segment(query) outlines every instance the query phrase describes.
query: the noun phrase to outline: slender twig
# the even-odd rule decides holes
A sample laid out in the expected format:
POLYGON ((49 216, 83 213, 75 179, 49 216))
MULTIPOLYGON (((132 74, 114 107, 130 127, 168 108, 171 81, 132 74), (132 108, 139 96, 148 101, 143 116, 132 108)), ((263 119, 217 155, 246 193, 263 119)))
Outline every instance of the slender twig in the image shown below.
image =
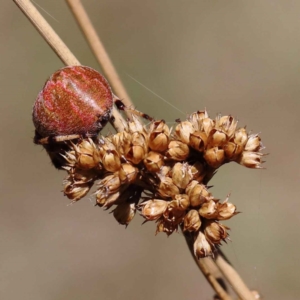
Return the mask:
POLYGON ((192 236, 187 234, 183 233, 184 236, 189 249, 192 256, 195 262, 207 280, 218 296, 220 300, 232 300, 232 299, 220 283, 220 282, 225 283, 216 266, 212 260, 211 262, 211 258, 205 258, 198 260, 194 254, 193 246, 194 242, 192 236))
MULTIPOLYGON (((80 0, 66 0, 71 10, 74 15, 76 20, 95 56, 102 68, 105 75, 112 86, 113 89, 117 96, 121 98, 123 103, 128 107, 132 107, 133 104, 110 58, 101 40, 94 27, 80 0)), ((125 112, 131 117, 130 111, 125 112)))
MULTIPOLYGON (((14 0, 14 1, 32 23, 42 36, 47 42, 62 61, 66 65, 80 65, 80 63, 77 59, 65 44, 60 38, 49 24, 34 6, 29 0, 14 0)), ((122 131, 123 129, 122 117, 118 111, 114 108, 113 113, 114 121, 113 119, 112 124, 117 131, 122 131)))
POLYGON ((227 279, 228 281, 231 285, 233 289, 240 298, 240 299, 245 300, 254 300, 254 296, 253 295, 241 278, 237 272, 222 255, 218 254, 217 255, 215 260, 216 264, 227 279))

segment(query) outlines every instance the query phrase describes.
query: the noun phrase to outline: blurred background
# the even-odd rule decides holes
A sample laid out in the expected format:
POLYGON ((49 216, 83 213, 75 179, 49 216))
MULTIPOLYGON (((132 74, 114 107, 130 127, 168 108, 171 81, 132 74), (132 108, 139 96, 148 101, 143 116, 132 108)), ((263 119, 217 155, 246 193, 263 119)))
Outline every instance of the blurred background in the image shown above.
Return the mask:
MULTIPOLYGON (((266 170, 250 170, 233 163, 223 166, 212 181, 214 197, 223 199, 231 191, 231 200, 242 213, 224 223, 231 227, 231 241, 222 248, 249 286, 259 291, 267 299, 299 299, 299 251, 300 171, 299 138, 300 114, 300 2, 295 0, 196 1, 166 0, 161 1, 115 0, 85 0, 84 4, 137 108, 155 117, 171 122, 197 110, 206 108, 213 118, 217 113, 231 114, 240 120, 240 126, 247 125, 248 130, 260 133, 268 152, 266 170), (168 105, 136 81, 170 102, 173 106, 168 105)), ((0 229, 0 299, 44 300, 81 299, 165 299, 198 299, 211 300, 214 293, 192 260, 181 233, 168 237, 162 233, 154 237, 155 225, 151 223, 141 226, 142 220, 138 215, 126 230, 114 220, 113 216, 94 206, 91 195, 72 206, 61 192, 65 172, 54 170, 43 148, 33 144, 34 129, 31 118, 32 104, 48 76, 63 65, 13 1, 2 1, 0 13, 1 56, 0 145, 0 184, 1 188, 0 229)), ((93 56, 64 1, 35 0, 41 12, 83 64, 101 70, 93 56)))

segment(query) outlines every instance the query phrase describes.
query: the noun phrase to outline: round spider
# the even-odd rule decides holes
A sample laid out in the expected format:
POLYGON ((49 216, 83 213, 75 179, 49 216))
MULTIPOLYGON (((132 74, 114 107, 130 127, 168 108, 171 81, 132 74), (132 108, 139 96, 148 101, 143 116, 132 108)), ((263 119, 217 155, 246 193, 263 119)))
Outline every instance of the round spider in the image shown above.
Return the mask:
POLYGON ((38 95, 34 105, 32 114, 35 131, 34 143, 43 145, 50 157, 55 167, 61 169, 65 159, 61 156, 68 148, 66 141, 88 137, 95 139, 106 124, 112 117, 113 104, 115 103, 118 109, 123 110, 128 110, 149 120, 153 120, 149 116, 132 109, 127 108, 120 99, 113 94, 110 86, 105 78, 98 72, 90 67, 82 66, 72 66, 62 68, 51 75, 38 95))

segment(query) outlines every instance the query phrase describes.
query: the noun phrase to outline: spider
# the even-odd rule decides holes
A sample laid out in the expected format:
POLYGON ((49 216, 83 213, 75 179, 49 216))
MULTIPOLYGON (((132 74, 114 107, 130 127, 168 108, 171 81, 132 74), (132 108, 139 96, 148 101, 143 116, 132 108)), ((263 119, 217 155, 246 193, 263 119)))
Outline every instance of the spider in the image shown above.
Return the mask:
POLYGON ((105 78, 98 71, 86 66, 71 66, 60 69, 51 75, 38 95, 34 105, 32 114, 35 131, 34 143, 43 145, 50 157, 54 166, 60 170, 64 163, 64 159, 60 154, 68 149, 67 141, 88 137, 95 139, 107 123, 112 117, 113 104, 115 104, 119 110, 126 110, 138 115, 148 120, 153 121, 151 117, 134 109, 127 108, 120 99, 113 94, 110 86, 105 78))

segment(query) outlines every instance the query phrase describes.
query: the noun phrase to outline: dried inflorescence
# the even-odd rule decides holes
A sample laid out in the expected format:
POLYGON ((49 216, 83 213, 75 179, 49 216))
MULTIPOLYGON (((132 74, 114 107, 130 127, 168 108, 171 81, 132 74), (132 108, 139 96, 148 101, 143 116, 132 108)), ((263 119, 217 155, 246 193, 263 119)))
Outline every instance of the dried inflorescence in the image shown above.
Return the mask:
POLYGON ((260 152, 263 148, 260 138, 257 134, 248 134, 244 128, 237 129, 237 121, 231 116, 218 116, 214 120, 209 118, 206 111, 199 111, 190 115, 186 121, 179 121, 173 132, 163 121, 154 121, 147 127, 143 126, 135 117, 126 123, 124 131, 98 139, 83 139, 76 142, 68 142, 69 150, 61 155, 66 159, 63 168, 69 173, 64 182, 64 194, 72 200, 76 201, 84 197, 96 182, 97 188, 95 195, 97 205, 108 209, 114 205, 113 215, 120 224, 128 225, 138 211, 146 221, 155 221, 157 225, 156 232, 164 232, 169 235, 178 230, 179 226, 194 237, 194 253, 198 258, 212 255, 215 248, 228 238, 228 228, 219 221, 227 220, 237 214, 236 207, 228 201, 228 196, 224 201, 214 198, 206 185, 221 165, 233 161, 250 168, 261 168, 263 154, 260 152))

